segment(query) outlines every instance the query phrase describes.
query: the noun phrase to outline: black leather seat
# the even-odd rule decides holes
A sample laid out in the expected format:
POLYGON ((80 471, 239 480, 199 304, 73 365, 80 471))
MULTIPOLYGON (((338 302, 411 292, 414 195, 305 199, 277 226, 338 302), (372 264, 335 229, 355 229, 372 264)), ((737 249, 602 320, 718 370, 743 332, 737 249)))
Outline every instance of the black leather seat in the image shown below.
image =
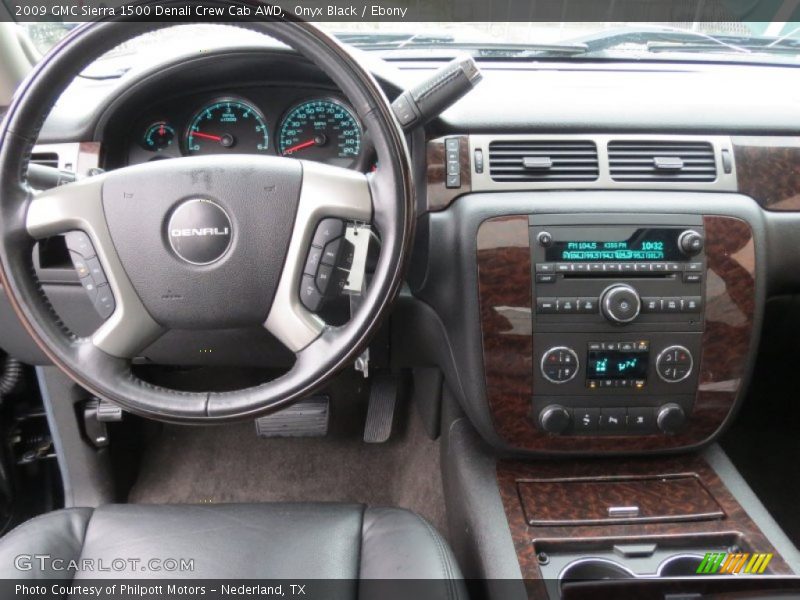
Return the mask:
POLYGON ((433 527, 410 511, 392 508, 366 508, 360 505, 311 503, 305 504, 138 505, 109 505, 98 508, 72 508, 49 513, 22 524, 0 540, 0 578, 132 578, 255 579, 434 579, 438 597, 452 600, 465 597, 461 575, 447 544, 433 527), (142 571, 152 558, 161 561, 171 558, 193 560, 192 570, 142 571), (35 561, 18 563, 20 555, 50 555, 46 565, 35 561), (117 560, 116 567, 109 571, 92 570, 83 559, 94 559, 95 569, 101 560, 107 567, 117 560), (79 562, 76 572, 63 570, 70 560, 79 562), (122 571, 116 568, 128 561, 122 571))

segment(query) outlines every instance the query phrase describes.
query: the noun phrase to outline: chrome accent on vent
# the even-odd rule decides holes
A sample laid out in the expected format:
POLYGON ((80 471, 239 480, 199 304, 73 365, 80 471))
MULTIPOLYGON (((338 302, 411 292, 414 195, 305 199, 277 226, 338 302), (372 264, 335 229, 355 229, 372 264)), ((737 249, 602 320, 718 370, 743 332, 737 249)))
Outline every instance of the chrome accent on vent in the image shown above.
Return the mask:
MULTIPOLYGON (((722 151, 726 150, 730 156, 734 157, 731 136, 694 135, 621 134, 474 134, 469 136, 471 164, 471 191, 476 192, 486 191, 590 189, 665 190, 738 192, 735 160, 729 174, 724 171, 722 163, 722 151), (521 145, 535 143, 543 147, 551 147, 566 142, 596 146, 598 174, 594 178, 572 180, 546 177, 551 169, 523 168, 523 158, 517 158, 518 168, 522 172, 520 177, 497 180, 490 167, 477 172, 474 165, 475 151, 480 150, 484 157, 489 156, 490 147, 505 147, 510 143, 509 148, 517 151, 521 145), (650 155, 650 164, 658 176, 640 180, 616 179, 611 176, 609 165, 609 145, 613 142, 637 143, 654 143, 668 146, 671 150, 658 152, 650 155), (692 179, 675 176, 687 168, 687 157, 676 151, 677 145, 703 144, 712 159, 715 176, 711 179, 706 178, 692 179), (684 163, 684 168, 679 171, 677 157, 684 163), (662 168, 655 170, 656 155, 662 168)), ((550 156, 540 152, 539 156, 550 156)))
POLYGON ((65 142, 63 143, 48 143, 35 145, 31 157, 31 162, 65 171, 74 173, 79 176, 86 176, 93 169, 99 166, 100 144, 95 142, 65 142))
POLYGON ((494 141, 489 144, 489 169, 492 180, 500 182, 583 181, 595 181, 599 175, 599 168, 597 148, 594 142, 586 140, 554 140, 520 140, 494 141))
POLYGON ((656 182, 713 182, 717 176, 716 159, 714 146, 710 142, 681 140, 672 141, 636 140, 612 140, 608 145, 609 170, 611 178, 617 181, 656 182))

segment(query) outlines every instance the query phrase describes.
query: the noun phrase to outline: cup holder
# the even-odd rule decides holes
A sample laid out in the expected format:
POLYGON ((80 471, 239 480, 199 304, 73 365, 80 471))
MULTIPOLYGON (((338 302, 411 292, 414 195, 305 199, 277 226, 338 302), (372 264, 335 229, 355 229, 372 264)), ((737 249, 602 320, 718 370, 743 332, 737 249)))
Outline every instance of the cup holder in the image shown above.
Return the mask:
POLYGON ((658 570, 658 577, 681 577, 695 575, 699 566, 703 560, 703 556, 689 554, 677 555, 669 558, 662 562, 658 570))
POLYGON ((580 559, 566 566, 559 576, 559 579, 562 585, 572 582, 592 580, 627 579, 636 578, 635 574, 618 563, 610 560, 596 558, 580 559))

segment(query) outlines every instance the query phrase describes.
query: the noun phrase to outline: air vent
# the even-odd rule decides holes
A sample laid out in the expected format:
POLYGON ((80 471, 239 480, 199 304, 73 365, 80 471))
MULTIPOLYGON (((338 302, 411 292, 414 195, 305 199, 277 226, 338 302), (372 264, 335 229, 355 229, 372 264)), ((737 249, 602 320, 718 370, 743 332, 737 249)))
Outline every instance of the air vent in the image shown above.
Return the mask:
POLYGON ((41 165, 55 168, 59 168, 59 157, 57 153, 51 152, 43 152, 39 153, 33 153, 31 157, 31 162, 41 165))
POLYGON ((713 144, 707 142, 675 141, 610 141, 608 147, 610 175, 613 180, 624 182, 710 182, 715 180, 717 176, 713 144))
POLYGON ((594 142, 579 140, 575 141, 547 140, 538 141, 528 140, 492 141, 489 146, 489 162, 491 178, 497 182, 573 182, 594 181, 598 179, 599 171, 597 149, 594 142))

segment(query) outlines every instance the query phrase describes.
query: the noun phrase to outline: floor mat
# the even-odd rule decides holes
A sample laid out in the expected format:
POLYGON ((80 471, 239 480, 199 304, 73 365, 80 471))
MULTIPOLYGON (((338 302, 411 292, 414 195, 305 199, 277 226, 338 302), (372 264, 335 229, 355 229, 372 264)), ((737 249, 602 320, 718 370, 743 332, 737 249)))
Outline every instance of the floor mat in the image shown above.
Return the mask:
POLYGON ((372 506, 396 506, 411 509, 427 519, 445 535, 446 531, 438 442, 428 439, 417 414, 407 406, 398 420, 402 425, 385 444, 364 444, 362 439, 366 399, 362 396, 351 399, 337 398, 332 400, 331 431, 327 438, 256 438, 254 423, 206 427, 164 426, 147 445, 138 478, 129 495, 129 503, 196 503, 306 501, 358 502, 372 506))

